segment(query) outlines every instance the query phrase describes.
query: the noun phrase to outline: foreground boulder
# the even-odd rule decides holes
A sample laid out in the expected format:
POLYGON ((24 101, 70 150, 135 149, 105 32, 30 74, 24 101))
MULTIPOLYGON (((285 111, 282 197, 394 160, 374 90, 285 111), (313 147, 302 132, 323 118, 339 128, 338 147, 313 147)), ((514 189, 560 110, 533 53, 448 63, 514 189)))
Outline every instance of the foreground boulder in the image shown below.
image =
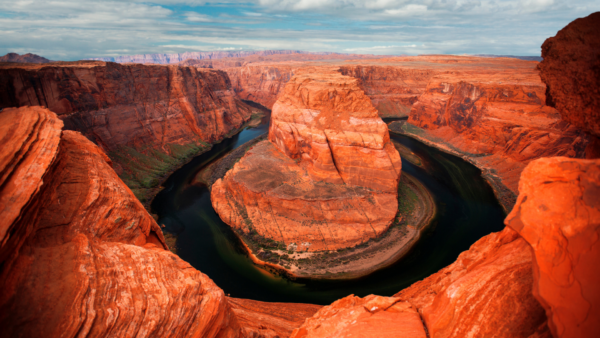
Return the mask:
POLYGON ((224 221, 235 229, 250 234, 256 233, 265 238, 284 243, 288 250, 311 251, 335 250, 360 244, 385 232, 397 212, 397 187, 401 169, 400 157, 390 141, 386 125, 381 120, 355 79, 343 76, 336 72, 297 74, 286 86, 285 93, 274 106, 268 141, 263 141, 251 149, 222 180, 218 180, 212 187, 211 199, 214 207, 224 221))
POLYGON ((531 246, 534 257, 534 294, 546 310, 549 326, 555 337, 600 337, 600 245, 598 241, 600 234, 600 160, 576 160, 558 157, 541 159, 534 162, 524 170, 519 187, 520 193, 517 204, 506 220, 506 224, 517 231, 531 246))

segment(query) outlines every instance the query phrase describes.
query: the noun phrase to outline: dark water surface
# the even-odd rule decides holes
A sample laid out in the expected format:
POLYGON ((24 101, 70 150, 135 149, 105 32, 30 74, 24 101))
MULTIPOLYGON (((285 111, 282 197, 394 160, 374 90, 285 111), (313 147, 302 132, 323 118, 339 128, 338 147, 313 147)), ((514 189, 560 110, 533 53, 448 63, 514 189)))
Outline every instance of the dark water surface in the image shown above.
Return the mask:
POLYGON ((253 265, 240 248, 236 238, 228 226, 222 222, 212 207, 209 192, 205 186, 190 185, 196 173, 207 164, 246 142, 268 131, 268 118, 262 125, 253 129, 248 129, 214 146, 212 150, 197 157, 173 174, 165 183, 165 187, 153 201, 152 208, 159 216, 159 224, 165 224, 167 231, 177 234, 177 250, 180 257, 210 277, 216 284, 233 297, 275 302, 294 302, 328 304, 351 293, 362 297, 371 294, 389 296, 452 263, 462 251, 467 250, 475 241, 488 234, 502 229, 505 215, 492 190, 482 177, 479 169, 459 158, 444 153, 410 138, 392 134, 392 138, 410 149, 422 159, 424 167, 420 168, 402 159, 403 171, 415 177, 426 186, 433 195, 437 205, 438 213, 432 224, 409 254, 391 266, 359 279, 344 281, 292 281, 272 275, 253 265))

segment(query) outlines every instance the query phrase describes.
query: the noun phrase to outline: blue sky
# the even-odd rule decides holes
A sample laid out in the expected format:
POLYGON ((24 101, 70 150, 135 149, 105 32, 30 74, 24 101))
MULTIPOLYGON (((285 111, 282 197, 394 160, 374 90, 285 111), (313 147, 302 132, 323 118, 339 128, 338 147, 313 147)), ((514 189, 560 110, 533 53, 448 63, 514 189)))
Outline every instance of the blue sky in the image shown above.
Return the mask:
POLYGON ((265 0, 209 2, 190 0, 119 1, 65 0, 2 0, 0 4, 0 55, 10 52, 38 54, 54 60, 74 60, 93 57, 154 53, 176 53, 188 51, 290 49, 392 55, 407 54, 411 55, 436 53, 459 54, 540 55, 540 47, 544 40, 578 17, 583 17, 600 10, 599 1, 577 0, 566 1, 552 0, 491 1, 477 0, 374 0, 370 1, 354 0, 265 0))

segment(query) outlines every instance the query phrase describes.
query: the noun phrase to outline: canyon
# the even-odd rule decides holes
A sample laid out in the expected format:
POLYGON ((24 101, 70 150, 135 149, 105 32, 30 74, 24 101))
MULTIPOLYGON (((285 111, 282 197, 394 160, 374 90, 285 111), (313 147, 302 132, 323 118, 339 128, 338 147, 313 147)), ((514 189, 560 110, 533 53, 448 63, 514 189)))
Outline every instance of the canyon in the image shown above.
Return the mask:
POLYGON ((252 117, 253 109, 234 95, 227 75, 222 71, 189 67, 166 66, 123 65, 94 61, 58 62, 47 65, 23 64, 5 64, 0 66, 0 107, 43 106, 56 113, 65 125, 65 129, 79 131, 103 150, 111 158, 118 173, 140 199, 147 200, 165 175, 182 164, 188 158, 242 127, 252 117))
POLYGON ((598 141, 597 72, 599 13, 572 22, 543 45, 544 62, 452 56, 431 56, 339 62, 252 63, 222 70, 185 66, 121 65, 109 62, 85 61, 69 63, 0 65, 0 289, 0 337, 66 336, 184 337, 371 337, 596 337, 600 335, 599 249, 600 213, 600 159, 596 159, 598 141), (250 99, 273 109, 268 139, 253 146, 225 177, 212 185, 213 205, 225 221, 254 235, 289 244, 308 243, 299 250, 330 250, 353 245, 383 234, 397 213, 397 184, 403 176, 400 159, 381 116, 408 116, 408 120, 389 124, 389 129, 457 155, 481 168, 509 213, 504 230, 484 236, 447 267, 390 296, 347 296, 325 307, 310 304, 270 303, 228 297, 211 279, 168 250, 161 228, 130 188, 157 186, 145 176, 130 178, 138 172, 152 172, 154 182, 190 157, 243 127, 255 111, 241 99, 250 99), (326 225, 338 221, 335 231, 345 230, 347 224, 360 231, 328 234, 334 241, 324 241, 326 225), (295 226, 277 233, 280 219, 295 226))

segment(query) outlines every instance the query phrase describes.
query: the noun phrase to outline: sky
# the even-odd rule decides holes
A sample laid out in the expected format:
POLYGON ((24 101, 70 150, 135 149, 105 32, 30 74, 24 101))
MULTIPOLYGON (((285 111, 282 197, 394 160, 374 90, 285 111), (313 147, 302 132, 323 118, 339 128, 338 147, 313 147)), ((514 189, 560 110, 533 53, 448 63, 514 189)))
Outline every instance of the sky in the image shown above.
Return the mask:
POLYGON ((88 0, 0 0, 0 56, 9 52, 38 54, 53 60, 76 60, 93 57, 159 53, 178 53, 190 51, 290 49, 295 50, 387 55, 456 54, 540 55, 541 44, 570 22, 600 10, 600 2, 596 0, 522 0, 518 1, 452 0, 299 0, 259 0, 210 2, 191 0, 110 1, 88 0))

